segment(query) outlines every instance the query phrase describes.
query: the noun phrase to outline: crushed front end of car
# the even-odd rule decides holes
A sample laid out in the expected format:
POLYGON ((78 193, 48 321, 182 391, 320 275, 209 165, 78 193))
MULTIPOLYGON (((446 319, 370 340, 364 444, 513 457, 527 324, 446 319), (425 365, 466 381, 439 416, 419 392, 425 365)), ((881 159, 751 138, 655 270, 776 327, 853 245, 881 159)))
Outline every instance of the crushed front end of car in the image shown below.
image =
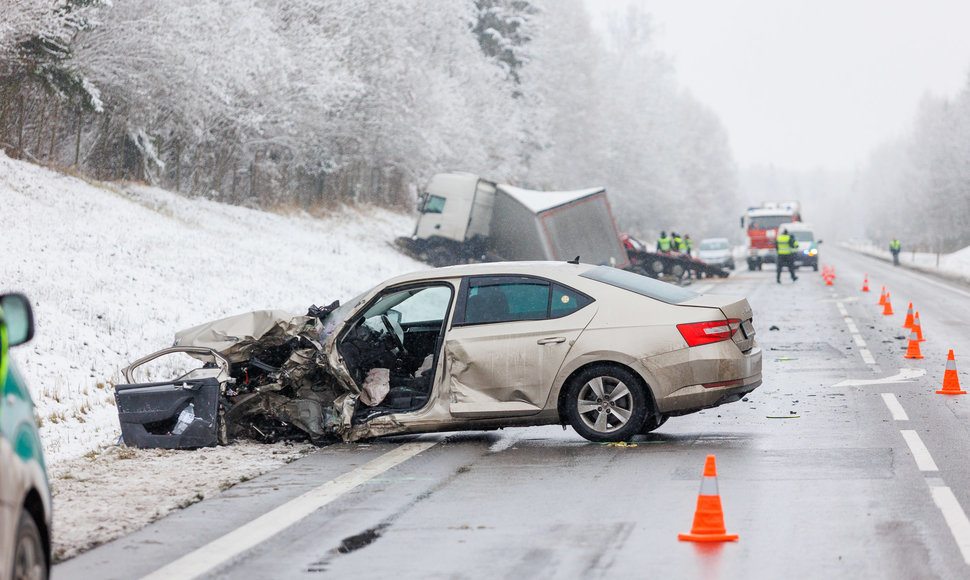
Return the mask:
MULTIPOLYGON (((281 311, 265 310, 248 313, 197 326, 176 333, 175 345, 139 359, 123 370, 126 383, 115 385, 115 395, 124 442, 130 446, 188 449, 227 443, 237 437, 266 442, 286 440, 308 440, 317 444, 343 437, 361 392, 352 382, 340 381, 341 374, 330 367, 324 346, 324 322, 328 314, 337 307, 335 303, 325 308, 312 307, 304 317, 281 311), (158 364, 165 356, 190 356, 197 365, 186 372, 179 370, 173 379, 139 381, 140 376, 152 373, 143 369, 153 362, 164 372, 177 368, 176 363, 158 364)), ((377 400, 381 388, 379 377, 370 396, 365 392, 364 401, 377 400)))

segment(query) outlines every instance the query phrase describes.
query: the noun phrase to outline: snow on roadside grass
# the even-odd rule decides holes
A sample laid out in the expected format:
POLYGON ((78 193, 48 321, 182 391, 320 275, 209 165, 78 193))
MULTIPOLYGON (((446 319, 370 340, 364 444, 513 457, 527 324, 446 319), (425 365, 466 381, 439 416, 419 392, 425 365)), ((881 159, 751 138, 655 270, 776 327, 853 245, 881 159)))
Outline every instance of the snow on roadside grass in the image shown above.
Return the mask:
POLYGON ((312 452, 313 445, 280 443, 270 445, 240 440, 228 446, 185 451, 115 447, 58 463, 49 473, 55 506, 55 524, 52 550, 56 560, 60 561, 125 534, 135 531, 175 510, 212 496, 236 483, 250 479, 312 452), (131 486, 132 480, 141 485, 141 489, 131 486))
POLYGON ((94 184, 0 155, 0 190, 4 243, 0 258, 0 289, 25 291, 34 305, 38 330, 32 342, 13 351, 34 393, 48 463, 54 465, 116 441, 120 434, 111 386, 122 380, 120 370, 139 357, 171 345, 175 331, 236 313, 277 307, 302 315, 311 304, 321 305, 351 297, 390 276, 428 267, 400 254, 388 244, 395 236, 410 234, 414 218, 378 209, 347 209, 328 219, 281 215, 185 197, 156 188, 139 185, 94 184))
POLYGON ((121 381, 121 369, 141 357, 172 344, 175 331, 238 313, 273 307, 304 315, 309 305, 344 300, 393 275, 428 267, 396 252, 387 242, 412 231, 413 218, 379 209, 346 209, 327 219, 281 215, 185 197, 141 185, 93 184, 0 154, 0 292, 22 291, 33 301, 37 332, 32 342, 11 351, 29 384, 37 410, 54 498, 54 549, 61 559, 139 528, 169 512, 247 478, 255 477, 313 450, 311 445, 264 445, 250 442, 194 451, 137 450, 116 445, 120 433, 112 386, 121 381))
MULTIPOLYGON (((948 254, 926 252, 901 251, 899 255, 900 265, 905 267, 924 272, 938 275, 965 283, 970 283, 970 246, 948 254)), ((887 247, 876 246, 869 242, 856 240, 845 244, 851 249, 890 261, 892 260, 891 253, 887 247)))

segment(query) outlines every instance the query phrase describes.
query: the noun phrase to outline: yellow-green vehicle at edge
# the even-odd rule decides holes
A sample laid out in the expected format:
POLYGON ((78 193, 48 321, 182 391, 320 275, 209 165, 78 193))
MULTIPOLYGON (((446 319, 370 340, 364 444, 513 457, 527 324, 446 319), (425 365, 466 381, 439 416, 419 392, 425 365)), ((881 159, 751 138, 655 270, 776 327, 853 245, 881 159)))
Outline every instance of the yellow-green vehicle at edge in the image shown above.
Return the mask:
POLYGON ((0 580, 48 579, 51 560, 50 540, 51 520, 51 497, 33 404, 25 382, 9 355, 8 348, 23 344, 32 338, 34 330, 32 310, 26 297, 20 294, 2 294, 0 298, 0 580))

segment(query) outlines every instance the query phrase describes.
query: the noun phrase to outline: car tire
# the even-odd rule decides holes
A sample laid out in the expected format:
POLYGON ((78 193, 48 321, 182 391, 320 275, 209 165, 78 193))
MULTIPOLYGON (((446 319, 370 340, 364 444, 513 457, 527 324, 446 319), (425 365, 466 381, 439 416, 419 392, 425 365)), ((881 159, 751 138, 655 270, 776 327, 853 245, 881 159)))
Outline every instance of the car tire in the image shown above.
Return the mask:
POLYGON ((818 264, 816 263, 812 265, 814 266, 813 267, 814 271, 818 271, 818 264))
POLYGON ((640 432, 648 412, 649 401, 641 380, 629 370, 616 366, 595 366, 583 370, 571 380, 566 393, 565 409, 568 421, 577 433, 589 441, 600 442, 614 442, 627 441, 640 432))
POLYGON ((10 577, 15 580, 28 579, 37 579, 44 580, 49 577, 49 573, 45 550, 39 529, 32 515, 24 509, 21 514, 16 533, 16 538, 10 577))
POLYGON ((666 422, 669 417, 668 415, 653 414, 646 418, 639 432, 641 434, 647 434, 659 428, 666 422))

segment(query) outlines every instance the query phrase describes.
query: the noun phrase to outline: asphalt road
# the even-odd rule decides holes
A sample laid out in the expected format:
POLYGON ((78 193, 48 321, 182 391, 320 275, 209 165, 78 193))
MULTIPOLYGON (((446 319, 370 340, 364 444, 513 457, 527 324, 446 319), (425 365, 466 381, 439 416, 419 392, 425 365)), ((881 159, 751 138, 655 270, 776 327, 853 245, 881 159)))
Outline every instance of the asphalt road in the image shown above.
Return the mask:
POLYGON ((746 295, 754 308, 757 337, 764 350, 764 384, 744 401, 669 421, 656 432, 627 446, 593 444, 557 427, 391 438, 365 444, 335 445, 176 513, 134 534, 91 551, 54 568, 54 580, 81 578, 514 578, 970 578, 970 451, 967 396, 940 396, 948 349, 955 350, 957 369, 970 369, 970 290, 836 248, 822 246, 823 264, 835 266, 835 284, 828 287, 818 273, 802 270, 796 283, 775 284, 774 271, 739 271, 728 279, 695 281, 694 288, 713 293, 746 295), (702 544, 677 540, 691 529, 705 457, 716 456, 717 479, 727 532, 740 535, 735 542, 702 544), (904 359, 909 332, 901 328, 909 301, 919 310, 925 342, 919 344, 924 359, 904 359), (889 290, 895 315, 888 317, 876 303, 882 286, 889 290), (860 291, 867 273, 871 292, 860 291))

